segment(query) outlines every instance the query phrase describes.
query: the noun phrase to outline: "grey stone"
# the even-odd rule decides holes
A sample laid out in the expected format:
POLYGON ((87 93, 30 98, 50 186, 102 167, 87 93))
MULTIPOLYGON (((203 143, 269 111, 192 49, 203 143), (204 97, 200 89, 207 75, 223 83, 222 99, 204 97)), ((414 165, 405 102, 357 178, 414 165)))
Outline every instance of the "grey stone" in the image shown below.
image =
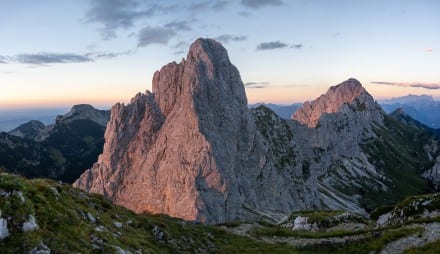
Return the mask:
MULTIPOLYGON (((8 224, 6 219, 2 218, 0 218, 0 240, 2 240, 6 238, 10 235, 8 228, 8 224)), ((0 214, 1 216, 1 212, 0 214)))
POLYGON ((34 231, 38 229, 39 227, 34 216, 33 215, 29 215, 29 217, 28 221, 24 222, 22 226, 22 230, 23 232, 34 231))

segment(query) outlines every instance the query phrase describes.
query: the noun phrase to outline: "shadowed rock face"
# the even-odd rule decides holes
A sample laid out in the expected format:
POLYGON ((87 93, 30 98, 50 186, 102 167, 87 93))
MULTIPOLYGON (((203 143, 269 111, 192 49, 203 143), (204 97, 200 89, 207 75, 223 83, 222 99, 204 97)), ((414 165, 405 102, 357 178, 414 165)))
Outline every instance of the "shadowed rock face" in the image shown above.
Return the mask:
POLYGON ((306 125, 309 127, 316 127, 319 120, 323 114, 328 113, 334 113, 340 110, 342 106, 346 103, 350 104, 357 98, 362 94, 369 94, 362 86, 360 82, 355 79, 350 79, 338 85, 330 87, 326 94, 322 95, 317 99, 312 102, 307 102, 299 109, 292 115, 292 119, 296 120, 301 123, 306 125))
MULTIPOLYGON (((162 213, 185 219, 216 223, 226 221, 251 219, 268 210, 287 213, 295 210, 312 208, 319 205, 316 192, 304 189, 306 185, 299 167, 285 167, 284 171, 276 167, 278 154, 267 153, 273 140, 268 140, 256 129, 254 117, 247 108, 247 101, 243 85, 238 71, 230 62, 226 51, 221 44, 209 39, 199 39, 191 45, 187 58, 180 63, 170 63, 154 74, 153 81, 153 93, 137 94, 128 105, 117 104, 112 108, 110 121, 106 129, 104 150, 94 167, 88 170, 76 181, 74 185, 91 192, 102 193, 116 203, 138 212, 162 213)), ((282 131, 290 132, 289 128, 282 131)))

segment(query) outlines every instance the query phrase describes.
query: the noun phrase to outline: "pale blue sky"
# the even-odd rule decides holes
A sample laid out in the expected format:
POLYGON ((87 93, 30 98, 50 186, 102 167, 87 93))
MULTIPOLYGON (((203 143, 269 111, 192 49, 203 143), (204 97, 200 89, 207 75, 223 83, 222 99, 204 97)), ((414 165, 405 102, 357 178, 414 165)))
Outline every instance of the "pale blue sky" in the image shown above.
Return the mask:
POLYGON ((151 79, 154 72, 170 61, 178 61, 185 56, 190 43, 199 37, 219 38, 228 50, 231 60, 239 69, 245 83, 264 83, 248 86, 246 90, 250 102, 260 101, 281 103, 298 102, 315 98, 329 87, 352 77, 359 79, 373 96, 379 99, 413 93, 440 96, 440 14, 440 1, 394 1, 390 0, 364 1, 263 0, 171 1, 131 0, 0 0, 0 89, 0 107, 39 105, 69 105, 77 103, 91 103, 97 105, 110 105, 119 101, 127 102, 137 92, 151 89, 151 79))

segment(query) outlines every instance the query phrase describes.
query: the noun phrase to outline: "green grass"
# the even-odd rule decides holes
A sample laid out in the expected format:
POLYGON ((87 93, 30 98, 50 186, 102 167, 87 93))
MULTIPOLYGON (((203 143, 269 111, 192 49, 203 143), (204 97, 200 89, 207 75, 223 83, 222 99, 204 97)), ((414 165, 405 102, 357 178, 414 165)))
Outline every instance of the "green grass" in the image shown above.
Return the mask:
POLYGON ((255 229, 250 233, 257 237, 271 236, 288 237, 293 237, 306 238, 315 239, 333 237, 337 237, 357 235, 364 234, 370 232, 369 230, 359 230, 353 231, 343 230, 321 231, 315 231, 293 230, 276 226, 271 227, 264 227, 255 229))
POLYGON ((440 240, 436 240, 438 241, 433 242, 421 247, 415 247, 405 251, 404 253, 407 254, 436 254, 440 253, 440 240))
MULTIPOLYGON (((27 253, 41 242, 48 246, 53 253, 115 253, 115 246, 133 252, 140 250, 144 253, 300 253, 366 253, 379 250, 387 243, 404 236, 421 232, 421 228, 400 228, 370 229, 354 231, 309 232, 301 231, 296 231, 267 224, 260 224, 261 228, 255 229, 251 232, 256 239, 229 233, 218 226, 187 222, 177 219, 162 215, 138 215, 124 208, 112 204, 100 195, 85 193, 68 185, 49 180, 39 179, 30 180, 0 172, 0 203, 1 217, 8 219, 8 228, 11 235, 5 239, 0 241, 0 252, 5 254, 12 253, 27 253), (264 236, 271 238, 277 236, 301 238, 323 238, 360 235, 365 234, 367 239, 340 245, 319 245, 303 248, 293 247, 284 243, 270 244, 257 238, 264 236), (40 229, 30 232, 22 232, 21 228, 23 223, 28 219, 30 214, 35 217, 40 229), (156 226, 163 234, 163 238, 158 240, 152 232, 156 226), (97 219, 93 224, 87 217, 88 213, 97 219), (122 228, 115 227, 115 221, 123 224, 122 228), (101 232, 95 229, 99 226, 103 226, 105 230, 101 232), (19 191, 23 194, 25 201, 20 200, 19 191)), ((318 221, 340 214, 342 211, 325 211, 315 212, 308 211, 300 213, 318 221)), ((222 224, 227 227, 233 227, 240 226, 238 222, 222 224)))
POLYGON ((428 156, 423 148, 433 136, 427 130, 404 125, 397 120, 387 116, 384 119, 385 128, 381 127, 374 128, 377 138, 366 140, 362 147, 369 157, 369 161, 379 169, 382 170, 385 176, 392 181, 391 187, 390 191, 384 192, 367 189, 363 189, 364 194, 361 203, 369 212, 380 206, 393 204, 398 202, 406 197, 431 192, 429 185, 427 180, 421 177, 422 171, 432 166, 433 162, 429 160, 428 156))
POLYGON ((308 223, 312 224, 316 223, 319 228, 325 228, 337 225, 343 221, 346 221, 360 223, 367 223, 366 219, 358 215, 350 214, 340 218, 336 217, 345 213, 345 211, 339 210, 312 210, 310 211, 301 211, 292 213, 289 218, 290 221, 294 221, 296 217, 300 216, 308 218, 308 223))
POLYGON ((305 247, 299 250, 305 253, 327 253, 350 254, 361 254, 376 253, 380 251, 384 248, 386 244, 390 243, 399 239, 413 234, 422 233, 424 229, 420 228, 401 228, 397 229, 392 229, 386 230, 380 233, 370 232, 370 238, 341 245, 333 244, 335 245, 321 245, 305 247))
MULTIPOLYGON (((137 250, 141 250, 145 253, 299 253, 293 247, 282 244, 270 244, 253 240, 247 237, 239 236, 228 233, 219 227, 185 222, 180 220, 161 215, 138 215, 124 208, 113 205, 100 195, 84 193, 67 185, 41 179, 30 180, 0 172, 0 190, 11 194, 7 197, 0 197, 0 207, 2 218, 8 218, 8 228, 11 235, 0 242, 1 253, 27 253, 41 242, 48 246, 53 253, 113 253, 116 245, 133 253, 137 250), (39 226, 38 230, 24 233, 21 229, 22 224, 27 220, 29 215, 34 215, 39 226), (153 227, 158 227, 164 236, 162 240, 158 241, 152 233, 153 227), (25 199, 24 204, 14 192, 21 191, 25 199), (93 224, 87 217, 87 212, 97 219, 93 224), (94 230, 99 226, 104 226, 105 230, 101 232, 94 230), (122 228, 117 228, 113 222, 119 222, 123 224, 122 228)), ((231 222, 230 226, 237 225, 231 222)))

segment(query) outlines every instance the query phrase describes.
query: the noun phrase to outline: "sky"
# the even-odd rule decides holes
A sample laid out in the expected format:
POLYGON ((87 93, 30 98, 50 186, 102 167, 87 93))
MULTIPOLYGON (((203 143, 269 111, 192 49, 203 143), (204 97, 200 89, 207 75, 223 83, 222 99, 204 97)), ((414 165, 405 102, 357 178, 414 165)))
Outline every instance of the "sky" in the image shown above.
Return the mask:
POLYGON ((330 87, 350 78, 357 78, 377 100, 411 94, 428 94, 440 99, 440 1, 417 0, 356 0, 212 0, 175 1, 139 0, 0 0, 0 108, 66 106, 81 103, 87 103, 107 108, 117 102, 128 102, 136 93, 151 90, 151 82, 154 72, 171 61, 179 62, 185 57, 190 44, 199 37, 213 38, 221 42, 228 51, 232 63, 238 67, 245 85, 249 103, 266 102, 286 104, 314 99, 330 87))

